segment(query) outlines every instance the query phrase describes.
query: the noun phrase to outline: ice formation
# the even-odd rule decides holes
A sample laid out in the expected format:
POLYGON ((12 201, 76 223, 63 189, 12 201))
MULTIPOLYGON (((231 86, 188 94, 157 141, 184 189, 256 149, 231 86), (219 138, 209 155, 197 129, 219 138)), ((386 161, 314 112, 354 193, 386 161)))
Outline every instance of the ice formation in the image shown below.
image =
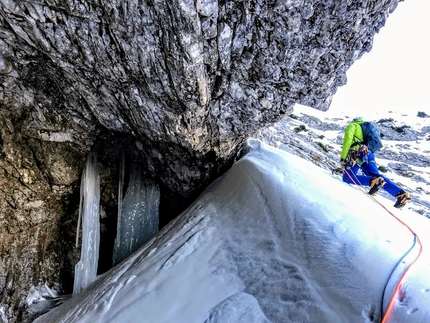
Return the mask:
POLYGON ((79 226, 82 221, 82 233, 81 256, 80 260, 75 267, 75 273, 73 294, 77 294, 91 284, 97 278, 97 271, 99 254, 100 234, 99 209, 100 193, 100 180, 98 172, 96 154, 90 153, 87 158, 86 165, 82 176, 81 189, 81 200, 80 205, 77 238, 78 240, 79 226))
POLYGON ((123 197, 125 155, 123 153, 120 168, 120 176, 118 196, 118 212, 117 235, 115 241, 113 260, 113 264, 116 265, 134 252, 143 245, 158 232, 159 216, 158 212, 159 206, 159 190, 157 186, 146 183, 141 174, 141 166, 138 160, 134 160, 131 165, 130 178, 124 198, 123 197))

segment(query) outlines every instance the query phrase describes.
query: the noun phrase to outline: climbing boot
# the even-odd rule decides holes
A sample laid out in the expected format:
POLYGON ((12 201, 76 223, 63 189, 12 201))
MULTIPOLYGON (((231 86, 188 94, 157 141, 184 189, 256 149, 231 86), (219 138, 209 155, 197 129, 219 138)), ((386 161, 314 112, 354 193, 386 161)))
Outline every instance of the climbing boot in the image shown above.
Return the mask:
POLYGON ((411 200, 409 193, 408 193, 403 190, 401 190, 397 193, 396 198, 396 202, 393 206, 400 209, 404 207, 406 203, 410 202, 411 200))
POLYGON ((370 183, 370 189, 368 193, 369 194, 373 196, 374 195, 378 192, 379 188, 385 185, 386 181, 382 178, 384 177, 372 177, 370 183))

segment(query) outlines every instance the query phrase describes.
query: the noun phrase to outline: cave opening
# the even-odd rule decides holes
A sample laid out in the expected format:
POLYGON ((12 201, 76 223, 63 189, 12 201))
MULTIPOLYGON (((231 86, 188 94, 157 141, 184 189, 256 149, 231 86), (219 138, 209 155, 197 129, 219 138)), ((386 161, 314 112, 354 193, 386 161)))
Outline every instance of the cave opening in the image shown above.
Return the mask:
MULTIPOLYGON (((215 152, 211 151, 201 157, 201 163, 206 166, 208 176, 200 181, 196 189, 186 192, 176 192, 156 176, 160 174, 153 174, 150 169, 145 168, 148 162, 146 154, 150 149, 165 149, 165 147, 147 147, 143 149, 136 144, 136 138, 109 133, 105 133, 93 146, 92 151, 97 154, 100 177, 100 245, 97 275, 103 274, 113 267, 113 260, 118 221, 118 191, 120 180, 120 173, 121 155, 124 154, 124 169, 123 192, 127 191, 130 182, 133 160, 138 159, 142 160, 144 171, 143 175, 148 182, 155 185, 159 188, 158 229, 162 229, 172 220, 182 213, 202 192, 208 185, 228 169, 234 161, 234 157, 224 162, 217 159, 215 152)), ((78 185, 68 202, 69 208, 68 212, 69 216, 68 227, 64 226, 63 231, 67 232, 64 236, 68 242, 65 250, 67 254, 63 259, 61 281, 65 293, 71 293, 73 289, 74 266, 79 259, 80 249, 73 246, 76 238, 77 212, 80 194, 78 185), (74 214, 71 220, 69 214, 74 214)), ((155 167, 165 167, 167 165, 156 165, 155 167)))

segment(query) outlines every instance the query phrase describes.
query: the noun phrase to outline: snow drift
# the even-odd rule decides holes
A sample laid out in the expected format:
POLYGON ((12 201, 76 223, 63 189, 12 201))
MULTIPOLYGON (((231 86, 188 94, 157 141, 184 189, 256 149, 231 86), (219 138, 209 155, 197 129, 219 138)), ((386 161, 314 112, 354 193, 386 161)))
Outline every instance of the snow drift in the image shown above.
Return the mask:
MULTIPOLYGON (((212 184, 180 217, 173 221, 143 247, 103 276, 85 290, 62 305, 39 318, 36 322, 288 322, 340 323, 349 322, 380 322, 387 301, 383 302, 384 295, 391 295, 407 261, 403 257, 413 250, 416 242, 413 234, 366 195, 308 162, 250 138, 243 150, 243 156, 227 173, 212 184)), ((427 263, 416 263, 410 285, 404 285, 402 298, 397 301, 393 313, 402 317, 402 322, 422 322, 429 317, 429 279, 425 276, 428 271, 427 263)))

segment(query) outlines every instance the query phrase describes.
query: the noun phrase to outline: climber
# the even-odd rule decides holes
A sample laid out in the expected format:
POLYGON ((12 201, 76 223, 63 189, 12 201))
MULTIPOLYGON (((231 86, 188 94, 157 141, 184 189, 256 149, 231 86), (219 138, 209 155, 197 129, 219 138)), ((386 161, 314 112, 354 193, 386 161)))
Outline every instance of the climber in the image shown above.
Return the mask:
POLYGON ((384 176, 380 174, 376 164, 374 153, 370 151, 364 141, 364 137, 362 127, 363 119, 357 116, 346 128, 342 147, 340 163, 344 170, 342 180, 347 183, 371 186, 368 194, 375 195, 381 186, 391 195, 397 199, 393 207, 400 208, 404 207, 406 203, 411 202, 410 194, 384 176), (357 175, 360 168, 364 175, 357 175))

